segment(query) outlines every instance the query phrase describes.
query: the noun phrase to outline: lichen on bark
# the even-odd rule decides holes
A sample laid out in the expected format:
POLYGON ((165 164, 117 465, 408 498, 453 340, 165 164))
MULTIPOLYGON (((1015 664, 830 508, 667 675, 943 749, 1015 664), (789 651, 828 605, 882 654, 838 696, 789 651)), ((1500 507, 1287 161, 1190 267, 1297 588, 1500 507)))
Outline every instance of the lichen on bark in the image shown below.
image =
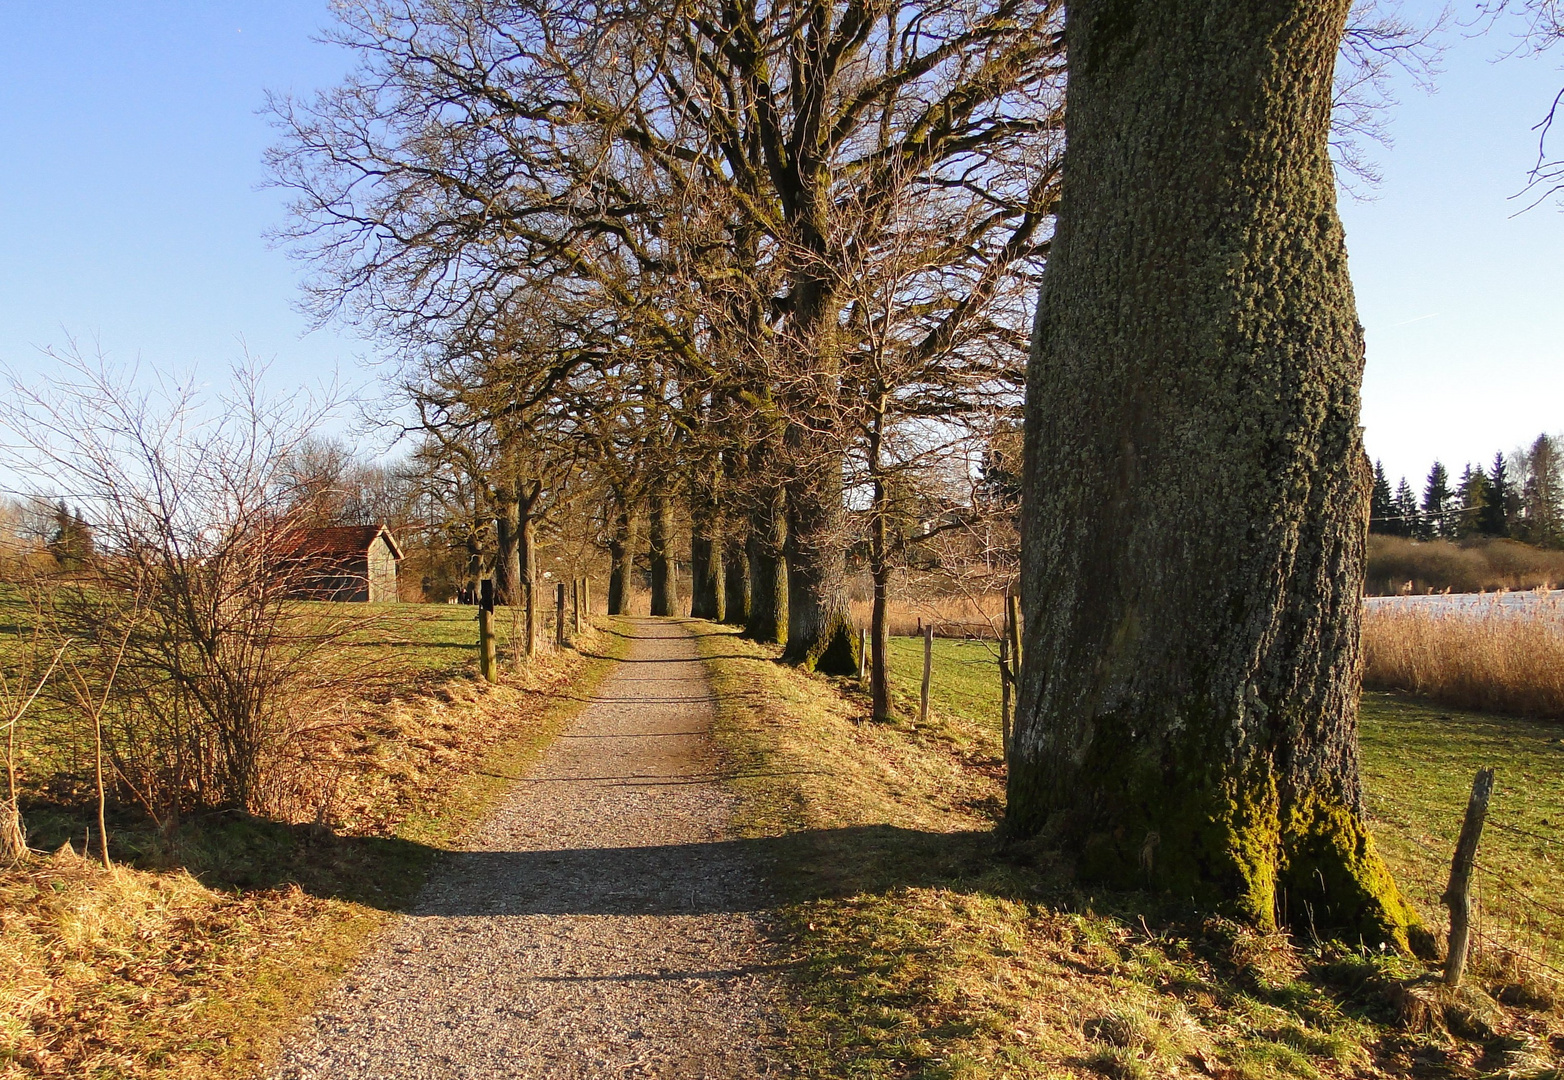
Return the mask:
POLYGON ((1331 75, 1350 0, 1081 0, 1068 6, 1066 34, 1071 70, 1061 208, 1039 301, 1029 373, 1022 534, 1025 653, 1011 761, 1009 827, 1018 836, 1047 832, 1075 851, 1085 875, 1214 902, 1260 924, 1283 923, 1408 947, 1422 940, 1420 928, 1376 854, 1363 822, 1356 733, 1362 583, 1369 479, 1358 416, 1363 357, 1328 151, 1331 75))

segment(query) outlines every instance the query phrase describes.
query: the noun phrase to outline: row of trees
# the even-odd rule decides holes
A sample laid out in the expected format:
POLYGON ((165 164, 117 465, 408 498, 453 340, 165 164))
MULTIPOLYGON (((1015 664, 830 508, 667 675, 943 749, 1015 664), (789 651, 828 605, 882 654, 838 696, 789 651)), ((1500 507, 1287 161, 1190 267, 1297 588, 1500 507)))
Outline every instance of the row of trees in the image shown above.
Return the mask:
POLYGON ((1454 484, 1444 464, 1434 461, 1419 499, 1404 476, 1393 492, 1381 463, 1375 463, 1370 515, 1370 532, 1425 540, 1439 538, 1464 539, 1478 537, 1511 538, 1549 548, 1564 545, 1564 454, 1556 437, 1541 434, 1532 443, 1507 455, 1497 453, 1489 467, 1468 464, 1454 484))
POLYGON ((693 613, 737 621, 805 666, 851 674, 861 663, 847 605, 847 551, 859 540, 876 585, 876 654, 884 655, 884 606, 892 567, 942 488, 975 486, 988 441, 1017 425, 1029 312, 1057 195, 1064 78, 1059 6, 1051 0, 842 7, 828 3, 652 6, 612 2, 344 4, 336 37, 363 59, 347 85, 307 102, 273 101, 284 136, 271 159, 278 182, 296 192, 290 239, 316 269, 312 295, 322 316, 346 312, 368 324, 401 358, 400 390, 428 447, 492 521, 499 596, 536 616, 538 529, 573 505, 596 507, 612 563, 610 607, 624 609, 633 552, 648 550, 653 613, 672 611, 675 521, 687 522, 693 613))

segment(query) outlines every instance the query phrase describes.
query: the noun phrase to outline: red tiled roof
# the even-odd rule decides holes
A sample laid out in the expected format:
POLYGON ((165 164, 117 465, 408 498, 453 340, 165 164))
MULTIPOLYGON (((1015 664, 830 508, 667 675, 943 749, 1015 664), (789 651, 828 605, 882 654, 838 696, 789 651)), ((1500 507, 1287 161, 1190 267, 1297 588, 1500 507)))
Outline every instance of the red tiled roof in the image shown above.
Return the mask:
POLYGON ((366 552, 378 535, 384 534, 395 558, 400 559, 403 554, 388 529, 378 525, 305 528, 293 531, 280 541, 279 546, 284 554, 295 556, 330 557, 356 556, 366 552))

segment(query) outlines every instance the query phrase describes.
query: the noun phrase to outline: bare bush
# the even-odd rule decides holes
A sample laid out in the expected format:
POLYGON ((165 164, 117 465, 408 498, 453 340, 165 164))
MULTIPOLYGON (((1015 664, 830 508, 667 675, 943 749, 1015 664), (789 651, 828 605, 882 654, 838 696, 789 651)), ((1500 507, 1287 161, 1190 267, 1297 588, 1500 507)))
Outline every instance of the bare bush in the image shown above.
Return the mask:
POLYGON ((102 704, 82 721, 97 729, 119 795, 132 798, 165 827, 192 808, 276 809, 276 777, 269 767, 284 759, 290 738, 322 700, 341 689, 342 673, 320 662, 322 648, 346 631, 351 620, 300 610, 294 599, 309 568, 291 557, 298 526, 287 509, 300 503, 279 470, 322 418, 330 403, 273 403, 262 394, 260 368, 236 367, 229 390, 213 398, 190 381, 137 389, 135 375, 73 351, 55 357, 63 374, 39 389, 12 376, 9 400, 0 407, 0 423, 11 432, 8 466, 49 490, 65 492, 92 531, 91 555, 83 573, 47 589, 44 625, 62 641, 72 641, 72 702, 102 704))

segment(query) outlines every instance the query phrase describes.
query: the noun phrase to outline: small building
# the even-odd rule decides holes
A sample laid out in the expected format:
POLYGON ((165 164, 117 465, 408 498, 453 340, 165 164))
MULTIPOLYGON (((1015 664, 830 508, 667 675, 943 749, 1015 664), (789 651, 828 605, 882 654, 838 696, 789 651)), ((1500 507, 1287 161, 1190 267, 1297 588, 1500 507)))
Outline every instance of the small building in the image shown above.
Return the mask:
POLYGON ((292 533, 284 543, 284 554, 281 562, 290 578, 289 593, 296 598, 342 602, 395 602, 398 598, 398 564, 404 555, 389 530, 380 525, 307 528, 292 533))

